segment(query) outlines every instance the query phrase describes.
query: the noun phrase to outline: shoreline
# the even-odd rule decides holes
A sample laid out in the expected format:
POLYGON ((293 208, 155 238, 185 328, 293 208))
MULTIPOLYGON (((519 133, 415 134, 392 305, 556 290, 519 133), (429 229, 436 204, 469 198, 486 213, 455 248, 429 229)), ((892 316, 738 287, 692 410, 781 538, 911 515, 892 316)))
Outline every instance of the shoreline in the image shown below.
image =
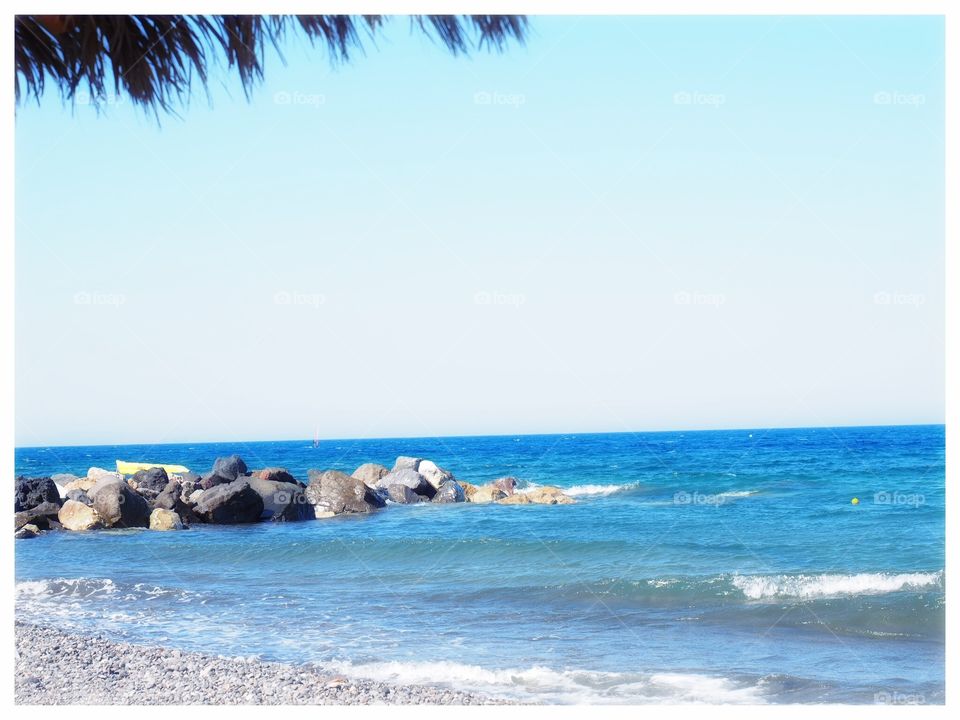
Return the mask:
POLYGON ((243 704, 266 705, 503 705, 516 703, 471 692, 428 685, 396 685, 378 681, 352 679, 307 665, 217 657, 210 654, 119 642, 97 635, 74 634, 50 627, 15 621, 15 705, 220 705, 243 704))

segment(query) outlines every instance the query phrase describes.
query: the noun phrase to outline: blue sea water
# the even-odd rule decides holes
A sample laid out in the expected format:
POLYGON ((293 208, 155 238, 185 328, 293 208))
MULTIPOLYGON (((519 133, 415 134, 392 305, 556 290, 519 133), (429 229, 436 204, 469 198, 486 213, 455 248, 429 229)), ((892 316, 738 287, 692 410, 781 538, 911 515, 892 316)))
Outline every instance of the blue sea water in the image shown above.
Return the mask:
POLYGON ((309 441, 179 445, 22 448, 16 451, 17 474, 85 473, 89 466, 112 468, 116 460, 180 463, 204 472, 217 456, 238 452, 251 468, 281 465, 305 480, 307 468, 352 470, 364 461, 390 464, 400 454, 430 458, 469 482, 480 483, 511 473, 527 487, 549 484, 564 488, 579 501, 567 506, 430 505, 390 506, 375 514, 299 523, 225 527, 202 526, 174 534, 132 530, 48 534, 16 544, 17 619, 132 641, 219 654, 324 665, 350 675, 405 682, 432 682, 546 703, 744 702, 935 703, 944 702, 944 426, 905 426, 536 436, 323 441, 317 449, 309 441))

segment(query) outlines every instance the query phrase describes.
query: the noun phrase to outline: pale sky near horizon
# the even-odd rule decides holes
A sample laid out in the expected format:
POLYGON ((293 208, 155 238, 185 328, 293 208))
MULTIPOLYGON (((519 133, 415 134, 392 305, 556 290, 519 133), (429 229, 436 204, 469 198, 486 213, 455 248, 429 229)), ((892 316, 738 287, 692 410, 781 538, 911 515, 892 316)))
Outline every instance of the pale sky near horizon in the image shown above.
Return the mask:
POLYGON ((331 70, 326 53, 301 41, 284 46, 286 66, 273 57, 249 101, 224 72, 213 72, 209 103, 199 87, 188 107, 158 122, 124 101, 98 114, 88 106, 64 107, 52 87, 40 105, 24 101, 16 119, 16 443, 20 445, 287 439, 377 437, 944 422, 944 25, 940 18, 533 18, 529 42, 504 53, 453 57, 396 19, 367 53, 331 70))

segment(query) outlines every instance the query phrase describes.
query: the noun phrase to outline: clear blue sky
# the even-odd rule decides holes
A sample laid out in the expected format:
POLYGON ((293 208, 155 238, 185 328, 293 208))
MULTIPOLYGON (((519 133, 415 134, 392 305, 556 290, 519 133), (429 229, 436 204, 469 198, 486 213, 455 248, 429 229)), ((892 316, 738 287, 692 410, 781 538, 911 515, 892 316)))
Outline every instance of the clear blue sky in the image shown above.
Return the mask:
POLYGON ((214 73, 209 102, 200 90, 180 116, 153 120, 124 102, 98 114, 88 107, 64 108, 55 94, 20 108, 16 122, 16 437, 18 445, 300 438, 359 437, 940 422, 944 421, 943 22, 935 18, 535 18, 526 47, 456 59, 397 20, 366 55, 335 69, 304 40, 285 47, 286 65, 270 57, 265 80, 248 101, 225 73, 214 73))

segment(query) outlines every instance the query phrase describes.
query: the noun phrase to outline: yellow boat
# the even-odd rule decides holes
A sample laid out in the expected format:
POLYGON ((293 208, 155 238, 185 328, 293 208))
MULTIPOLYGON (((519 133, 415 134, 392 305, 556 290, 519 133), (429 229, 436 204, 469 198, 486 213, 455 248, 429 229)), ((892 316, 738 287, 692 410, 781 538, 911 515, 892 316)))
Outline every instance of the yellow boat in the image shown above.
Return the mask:
POLYGON ((177 474, 189 472, 188 468, 183 465, 136 462, 130 462, 118 460, 116 462, 117 472, 123 475, 132 475, 139 471, 157 467, 164 469, 168 474, 177 474))

